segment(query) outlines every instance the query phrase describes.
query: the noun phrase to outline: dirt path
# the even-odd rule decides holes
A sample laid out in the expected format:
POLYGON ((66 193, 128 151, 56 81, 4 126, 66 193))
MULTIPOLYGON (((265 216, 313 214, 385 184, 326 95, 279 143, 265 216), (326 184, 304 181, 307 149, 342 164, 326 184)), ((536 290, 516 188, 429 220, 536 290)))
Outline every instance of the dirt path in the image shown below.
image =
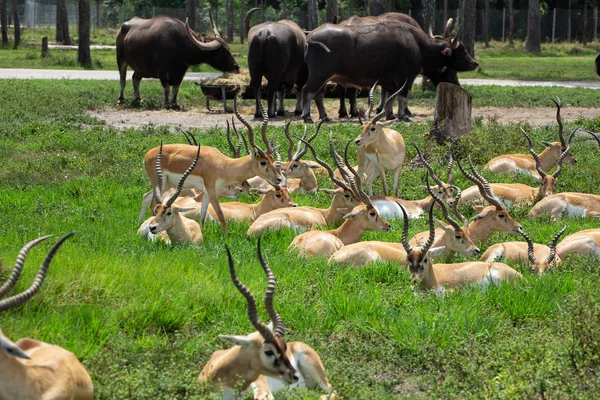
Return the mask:
MULTIPOLYGON (((205 129, 216 127, 226 127, 226 119, 231 119, 231 114, 226 114, 221 111, 209 112, 204 107, 188 109, 184 111, 152 110, 139 110, 111 108, 88 112, 89 115, 104 121, 109 125, 118 128, 142 127, 148 125, 170 125, 172 130, 178 127, 205 129)), ((534 126, 552 125, 556 123, 555 108, 545 107, 521 108, 480 107, 474 108, 472 114, 473 118, 482 117, 485 124, 491 118, 496 118, 500 124, 512 124, 525 121, 534 126)), ((561 110, 561 115, 565 121, 573 121, 580 117, 589 118, 600 116, 600 108, 566 107, 561 110)), ((416 115, 411 119, 415 122, 422 123, 433 120, 433 108, 411 106, 411 110, 416 115)), ((337 116, 337 104, 327 103, 327 111, 330 116, 337 116)), ((249 107, 243 107, 240 112, 247 117, 249 121, 253 123, 252 114, 253 110, 249 107)), ((273 125, 283 125, 292 115, 281 117, 269 122, 273 125)), ((350 120, 346 119, 342 120, 334 118, 333 122, 357 122, 357 118, 350 120)), ((315 109, 312 115, 317 115, 315 109)))

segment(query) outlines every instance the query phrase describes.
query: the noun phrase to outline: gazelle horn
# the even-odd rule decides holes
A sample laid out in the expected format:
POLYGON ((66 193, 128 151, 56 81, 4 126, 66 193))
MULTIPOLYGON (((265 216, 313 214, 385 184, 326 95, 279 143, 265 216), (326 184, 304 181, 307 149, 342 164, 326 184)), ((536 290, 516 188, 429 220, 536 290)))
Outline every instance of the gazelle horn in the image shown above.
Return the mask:
POLYGON ((426 186, 428 191, 434 200, 439 204, 442 209, 442 212, 444 217, 449 224, 456 230, 460 231, 461 227, 455 220, 451 218, 448 212, 448 210, 442 199, 439 198, 431 188, 429 182, 429 175, 427 172, 426 177, 426 186))
POLYGON ((230 125, 228 120, 226 120, 227 129, 226 130, 226 139, 231 150, 232 154, 232 158, 239 158, 239 156, 240 156, 232 142, 230 134, 230 125))
POLYGON ((184 173, 181 177, 179 182, 175 191, 168 199, 164 204, 169 208, 181 193, 184 184, 186 179, 191 173, 196 166, 199 160, 200 150, 201 146, 198 147, 197 153, 192 163, 188 169, 184 173))
POLYGON ((534 254, 534 247, 533 243, 531 239, 523 229, 519 230, 519 232, 523 237, 526 241, 528 246, 528 257, 531 263, 534 264, 538 261, 537 260, 534 254))
POLYGON ((560 99, 556 96, 556 100, 552 98, 551 99, 556 105, 557 106, 556 117, 559 128, 558 133, 559 139, 563 148, 567 146, 563 133, 563 123, 561 115, 561 103, 560 99))
POLYGON ((368 106, 367 111, 366 111, 364 116, 366 121, 370 120, 370 115, 373 110, 374 106, 374 93, 376 89, 378 83, 378 79, 372 87, 369 92, 368 97, 368 106))
POLYGON ((427 160, 426 159, 422 154, 417 146, 413 144, 413 146, 416 150, 422 163, 423 163, 428 170, 431 175, 432 178, 440 188, 444 187, 445 183, 439 179, 434 170, 427 160))
POLYGON ((285 126, 284 133, 289 143, 289 144, 287 152, 288 161, 292 161, 293 155, 293 151, 295 144, 291 137, 289 129, 292 120, 289 120, 286 124, 285 126))
POLYGON ((268 139, 267 134, 267 129, 269 120, 268 113, 265 111, 264 106, 260 98, 260 92, 257 92, 257 101, 259 105, 260 110, 263 116, 263 121, 261 125, 261 136, 264 143, 266 147, 267 153, 271 154, 273 153, 273 149, 268 139))
POLYGON ((533 143, 530 137, 521 126, 520 129, 523 134, 526 138, 528 142, 529 151, 533 158, 534 158, 536 165, 536 169, 538 173, 542 179, 547 175, 542 169, 541 166, 541 162, 538 155, 533 148, 533 143))
POLYGON ((378 121, 385 115, 386 111, 386 109, 389 103, 392 102, 399 93, 404 90, 404 89, 407 84, 407 80, 405 80, 405 81, 401 88, 395 92, 387 98, 380 113, 379 113, 372 119, 372 123, 376 123, 378 121))
POLYGON ((460 201, 462 195, 462 191, 459 187, 452 185, 453 189, 455 189, 457 194, 456 195, 453 202, 452 207, 454 213, 456 217, 460 219, 460 220, 463 224, 464 227, 468 227, 468 221, 466 217, 458 210, 458 205, 460 201))
POLYGON ((549 246, 550 250, 550 253, 547 259, 547 262, 550 263, 553 261, 556 255, 556 250, 557 242, 560 237, 566 231, 567 227, 566 224, 554 237, 551 242, 549 246))
POLYGON ((262 149, 256 145, 254 138, 254 132, 251 126, 241 115, 238 110, 237 105, 237 95, 234 98, 234 113, 238 119, 248 130, 248 137, 250 144, 255 150, 261 158, 266 158, 266 155, 262 149))
POLYGON ((350 144, 354 142, 353 138, 347 142, 344 153, 344 161, 348 170, 352 173, 354 177, 353 181, 355 184, 354 188, 357 190, 361 200, 368 208, 375 208, 371 201, 369 197, 362 189, 362 183, 360 183, 360 177, 355 169, 350 165, 348 157, 348 149, 350 144))
POLYGON ((162 201, 162 188, 163 180, 161 163, 162 157, 162 153, 163 145, 161 140, 161 144, 157 156, 155 163, 155 168, 157 176, 157 183, 154 189, 154 194, 155 202, 159 205, 162 201))
MULTIPOLYGON (((407 254, 411 254, 413 250, 409 243, 408 238, 408 227, 409 223, 408 219, 409 219, 406 211, 402 204, 397 200, 395 200, 396 203, 400 208, 403 214, 403 224, 402 239, 402 244, 407 254)), ((432 209, 433 207, 429 208, 432 209)))
POLYGON ((261 236, 259 236, 257 246, 257 251, 260 263, 268 279, 268 284, 264 299, 265 307, 273 325, 273 331, 275 336, 284 337, 285 335, 285 325, 283 319, 273 306, 273 300, 277 282, 275 277, 267 262, 264 259, 261 249, 261 236))
POLYGON ((297 138, 301 141, 305 143, 307 147, 312 151, 313 157, 321 166, 327 170, 329 176, 333 183, 347 191, 351 191, 351 189, 343 182, 336 177, 333 170, 330 165, 329 165, 324 161, 319 158, 314 148, 311 144, 300 138, 297 138))

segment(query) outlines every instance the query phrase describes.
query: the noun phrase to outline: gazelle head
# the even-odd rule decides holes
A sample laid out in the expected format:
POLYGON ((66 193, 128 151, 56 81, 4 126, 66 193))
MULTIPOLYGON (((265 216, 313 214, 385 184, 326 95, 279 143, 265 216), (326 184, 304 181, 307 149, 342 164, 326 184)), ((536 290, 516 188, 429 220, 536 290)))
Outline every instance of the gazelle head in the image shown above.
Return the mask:
MULTIPOLYGON (((4 299, 0 300, 0 314, 7 310, 20 306, 36 294, 39 290, 44 281, 51 262, 56 252, 67 239, 74 235, 73 231, 59 240, 51 249, 48 253, 41 266, 32 285, 27 289, 20 293, 4 299)), ((39 238, 28 243, 23 247, 19 253, 10 277, 0 288, 0 298, 6 295, 12 290, 19 280, 28 252, 35 246, 41 242, 53 236, 54 235, 48 235, 39 238)), ((4 335, 0 329, 0 356, 6 356, 24 359, 30 359, 30 357, 25 353, 14 343, 4 335)))
POLYGON ((359 147, 378 141, 382 134, 384 136, 384 128, 395 122, 394 120, 383 123, 378 122, 385 116, 388 104, 393 101, 396 97, 404 88, 407 83, 407 80, 399 90, 392 94, 386 101, 380 113, 376 114, 371 120, 370 115, 374 108, 374 93, 378 82, 377 80, 370 91, 368 101, 368 108, 365 114, 365 121, 362 125, 361 132, 354 141, 355 145, 359 147))
POLYGON ((453 202, 453 210, 455 214, 462 222, 462 226, 449 215, 447 208, 442 199, 438 197, 429 185, 429 177, 427 173, 426 178, 427 189, 432 197, 441 206, 444 217, 449 224, 449 226, 437 220, 434 220, 440 228, 444 230, 446 235, 450 239, 445 243, 445 247, 449 250, 472 256, 480 255, 480 250, 474 243, 468 228, 468 221, 459 211, 457 207, 462 193, 460 189, 456 186, 457 194, 455 199, 453 202))
POLYGON ((266 189, 254 188, 250 189, 251 192, 263 195, 265 197, 260 201, 266 203, 269 207, 269 209, 276 209, 288 207, 295 207, 298 205, 292 201, 288 190, 286 186, 281 186, 276 188, 270 188, 266 189))
MULTIPOLYGON (((268 182, 274 186, 282 184, 284 180, 280 173, 278 171, 273 157, 274 153, 274 149, 267 137, 266 131, 268 124, 268 117, 266 112, 263 112, 263 122, 261 126, 261 135, 266 148, 266 153, 255 143, 253 127, 242 117, 237 108, 237 96, 234 99, 234 112, 239 121, 248 128, 248 137, 252 150, 252 156, 256 162, 252 166, 252 172, 268 181, 268 182)), ((264 106, 260 100, 258 100, 262 112, 264 110, 264 106)))
POLYGON ((511 217, 505 207, 493 193, 486 179, 476 171, 473 165, 470 156, 469 158, 470 169, 474 175, 469 174, 462 166, 458 160, 456 160, 458 166, 463 175, 473 182, 478 186, 480 193, 484 199, 492 205, 484 207, 482 206, 475 206, 473 207, 479 214, 472 218, 473 222, 485 220, 486 224, 493 227, 495 231, 502 232, 512 232, 517 233, 522 229, 520 224, 511 217))
POLYGON ((536 169, 540 177, 539 180, 541 184, 541 191, 544 197, 547 196, 552 195, 556 184, 556 181, 562 170, 563 163, 566 158, 570 156, 570 147, 573 136, 578 130, 578 128, 573 131, 570 136, 566 147, 559 157, 557 168, 553 174, 549 175, 542 169, 539 155, 534 151, 532 141, 528 134, 521 128, 522 132, 528 141, 529 151, 536 163, 536 169))
MULTIPOLYGON (((310 143, 300 138, 299 140, 304 143, 311 151, 316 162, 322 166, 327 172, 331 180, 338 188, 333 190, 331 189, 319 189, 323 192, 329 195, 333 196, 332 205, 336 210, 345 209, 351 210, 361 203, 360 199, 345 182, 336 177, 331 166, 319 158, 315 149, 310 143)), ((330 140, 330 148, 332 143, 330 140)))
POLYGON ((561 262, 560 258, 556 254, 556 248, 557 242, 560 237, 566 230, 567 226, 564 226, 553 238, 549 245, 550 253, 547 258, 543 259, 537 259, 534 254, 534 245, 531 239, 525 232, 526 231, 521 230, 520 233, 526 241, 528 245, 528 257, 532 265, 535 272, 540 275, 544 273, 549 267, 553 262, 557 264, 561 262))
POLYGON ((219 335, 220 338, 249 350, 256 361, 260 361, 260 374, 282 379, 288 383, 296 383, 299 379, 298 373, 292 365, 286 354, 287 346, 285 339, 285 325, 283 320, 272 304, 276 286, 276 279, 269 266, 265 261, 261 251, 261 240, 259 236, 257 248, 260 263, 268 279, 268 285, 264 299, 264 304, 271 321, 271 326, 264 323, 259 319, 255 299, 252 293, 239 279, 235 270, 234 263, 229 248, 226 247, 231 278, 238 291, 244 296, 247 302, 247 309, 249 320, 257 331, 249 335, 243 336, 219 335))
POLYGON ((407 259, 411 280, 422 282, 426 274, 434 276, 432 273, 433 265, 431 257, 440 254, 444 251, 445 247, 443 246, 432 248, 435 237, 435 230, 433 222, 433 207, 430 208, 428 212, 429 232, 429 238, 423 247, 419 248, 412 248, 408 240, 408 229, 409 219, 406 211, 402 205, 397 200, 396 202, 400 207, 403 214, 403 222, 402 243, 407 255, 407 259))
POLYGON ((180 218, 179 213, 189 211, 191 208, 181 208, 173 204, 180 194, 186 179, 197 165, 200 153, 200 146, 198 146, 198 151, 190 167, 185 171, 180 180, 174 193, 163 202, 161 190, 162 186, 162 170, 161 166, 162 154, 162 142, 157 156, 155 165, 157 176, 157 184, 154 191, 155 200, 157 204, 153 210, 154 216, 149 220, 148 227, 152 234, 157 234, 174 226, 180 218))
POLYGON ((307 145, 302 146, 303 142, 308 143, 312 142, 317 135, 324 121, 324 118, 318 124, 314 134, 307 139, 306 140, 307 128, 306 123, 304 126, 304 133, 301 139, 298 140, 296 152, 292 154, 293 149, 295 144, 290 135, 289 128, 291 121, 288 122, 285 127, 285 135, 289 142, 289 145, 287 153, 288 157, 288 162, 283 164, 283 174, 288 178, 302 178, 315 173, 311 171, 319 168, 319 164, 312 163, 301 159, 306 153, 307 149, 307 145))
POLYGON ((430 164, 420 151, 417 146, 413 144, 418 154, 421 161, 425 166, 431 175, 432 179, 436 182, 436 186, 434 188, 429 188, 425 186, 423 188, 431 193, 430 189, 441 199, 446 203, 452 204, 454 197, 453 191, 455 186, 452 185, 452 168, 453 160, 451 152, 449 156, 448 171, 448 181, 444 182, 439 178, 430 164))

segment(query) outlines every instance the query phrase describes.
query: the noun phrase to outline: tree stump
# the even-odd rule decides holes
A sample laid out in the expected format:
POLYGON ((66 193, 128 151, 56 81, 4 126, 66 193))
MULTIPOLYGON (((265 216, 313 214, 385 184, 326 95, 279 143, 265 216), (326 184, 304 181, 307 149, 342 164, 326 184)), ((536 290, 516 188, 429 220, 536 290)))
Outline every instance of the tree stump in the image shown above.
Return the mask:
POLYGON ((51 57, 50 56, 48 48, 48 37, 46 36, 42 38, 42 42, 41 57, 42 59, 47 58, 51 57))
POLYGON ((436 103, 433 125, 429 133, 433 137, 435 138, 438 144, 442 144, 448 140, 453 142, 462 135, 471 133, 471 115, 472 99, 471 95, 459 86, 454 84, 446 83, 441 83, 437 86, 436 103))

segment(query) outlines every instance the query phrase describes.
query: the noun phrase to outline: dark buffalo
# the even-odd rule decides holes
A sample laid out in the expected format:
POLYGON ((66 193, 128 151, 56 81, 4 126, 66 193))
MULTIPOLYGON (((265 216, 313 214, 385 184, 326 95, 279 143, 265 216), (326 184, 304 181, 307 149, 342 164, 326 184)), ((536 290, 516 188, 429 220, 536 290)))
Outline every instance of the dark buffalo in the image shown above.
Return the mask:
MULTIPOLYGON (((372 86, 377 80, 384 90, 392 93, 401 88, 405 81, 409 82, 399 94, 400 108, 399 118, 403 118, 408 94, 417 75, 421 72, 425 75, 433 75, 447 67, 459 71, 468 71, 476 69, 478 64, 468 53, 457 37, 445 40, 431 37, 420 29, 406 23, 393 21, 379 21, 373 24, 352 26, 325 24, 313 31, 307 38, 305 57, 309 73, 308 79, 303 89, 303 119, 310 121, 310 105, 313 98, 320 100, 317 95, 325 83, 330 80, 343 86, 360 88, 372 86)), ((317 101, 320 118, 326 118, 326 112, 321 102, 317 101)))
MULTIPOLYGON (((362 17, 355 15, 344 21, 340 22, 340 25, 364 25, 376 23, 379 21, 392 21, 403 22, 413 26, 418 29, 422 29, 416 20, 407 14, 395 12, 389 12, 375 17, 362 17)), ((443 68, 442 70, 430 72, 425 78, 430 80, 436 86, 442 82, 446 82, 460 85, 457 75, 457 71, 451 68, 443 68)), ((343 93, 348 97, 350 104, 350 116, 354 117, 358 116, 358 111, 356 105, 356 89, 350 88, 343 93)), ((348 117, 343 94, 340 99, 339 118, 348 117)), ((444 36, 435 36, 440 39, 448 38, 452 29, 453 19, 450 18, 446 24, 444 36)), ((384 90, 382 93, 381 101, 377 109, 378 114, 380 112, 383 104, 390 93, 384 90)), ((393 118, 392 103, 389 104, 388 118, 393 118)), ((405 115, 412 115, 406 106, 405 115)), ((430 30, 429 36, 434 37, 433 33, 430 30)))
POLYGON ((121 86, 119 102, 124 100, 127 66, 131 66, 134 71, 132 79, 136 101, 140 101, 139 85, 142 78, 159 78, 163 87, 164 95, 163 106, 167 108, 180 108, 177 104, 177 96, 180 85, 189 66, 203 63, 207 63, 216 69, 227 72, 234 72, 239 71, 239 67, 232 55, 226 42, 220 35, 213 22, 213 27, 215 39, 199 38, 187 24, 175 18, 164 16, 158 16, 151 19, 141 19, 136 17, 122 24, 116 38, 117 58, 121 86), (169 101, 170 86, 174 87, 169 101))
POLYGON ((595 67, 597 75, 600 76, 600 54, 596 57, 595 62, 595 67))
MULTIPOLYGON (((297 115, 301 114, 302 108, 301 89, 307 79, 307 70, 304 61, 304 49, 306 41, 304 32, 295 22, 288 20, 282 20, 275 22, 268 21, 250 28, 249 23, 251 14, 259 8, 254 8, 248 12, 245 18, 246 29, 248 38, 248 63, 251 79, 250 86, 255 90, 256 98, 259 99, 261 82, 263 75, 268 80, 267 91, 268 108, 267 112, 269 117, 275 117, 275 95, 279 94, 279 103, 276 114, 281 116, 285 114, 284 105, 285 89, 297 85, 297 102, 295 111, 297 115)), ((256 104, 255 117, 262 117, 258 103, 256 104)))

